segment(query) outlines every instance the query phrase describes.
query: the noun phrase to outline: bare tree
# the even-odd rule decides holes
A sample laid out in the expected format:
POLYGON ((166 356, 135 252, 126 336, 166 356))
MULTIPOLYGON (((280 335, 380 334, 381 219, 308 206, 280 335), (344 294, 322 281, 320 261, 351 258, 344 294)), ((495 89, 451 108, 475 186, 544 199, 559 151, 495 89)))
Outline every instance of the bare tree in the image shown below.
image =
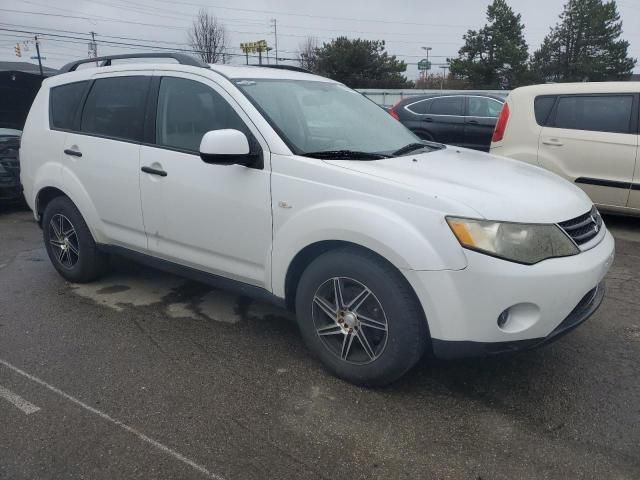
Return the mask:
POLYGON ((311 71, 316 71, 318 52, 318 42, 317 37, 309 36, 299 45, 298 52, 298 59, 301 67, 311 71))
POLYGON ((226 57, 225 53, 226 45, 226 32, 224 24, 213 15, 209 14, 206 9, 200 9, 192 24, 191 28, 188 33, 189 42, 192 47, 205 63, 211 63, 226 62, 226 57))

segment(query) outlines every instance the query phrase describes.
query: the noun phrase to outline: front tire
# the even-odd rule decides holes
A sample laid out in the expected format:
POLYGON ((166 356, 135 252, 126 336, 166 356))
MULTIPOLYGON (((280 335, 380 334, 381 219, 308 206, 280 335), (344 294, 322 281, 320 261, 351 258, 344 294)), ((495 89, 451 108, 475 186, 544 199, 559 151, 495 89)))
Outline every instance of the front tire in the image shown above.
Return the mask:
POLYGON ((61 276, 70 282, 79 283, 85 283, 97 278, 108 270, 109 260, 108 255, 98 251, 96 244, 82 216, 77 208, 69 198, 61 196, 53 199, 45 209, 42 222, 44 241, 48 255, 53 265, 61 276))
POLYGON ((303 273, 297 289, 296 300, 296 313, 302 336, 309 348, 333 374, 352 383, 365 386, 382 386, 395 381, 408 371, 422 356, 429 341, 428 327, 422 310, 412 289, 404 277, 389 263, 373 254, 356 248, 346 247, 323 254, 314 260, 303 273))

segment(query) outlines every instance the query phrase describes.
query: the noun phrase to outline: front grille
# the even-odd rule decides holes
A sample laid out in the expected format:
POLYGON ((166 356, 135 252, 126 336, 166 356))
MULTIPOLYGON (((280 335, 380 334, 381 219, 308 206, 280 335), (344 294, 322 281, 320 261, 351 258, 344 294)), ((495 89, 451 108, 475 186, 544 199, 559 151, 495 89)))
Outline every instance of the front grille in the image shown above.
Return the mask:
POLYGON ((603 223, 602 219, 597 209, 594 206, 593 209, 585 214, 575 218, 558 224, 573 241, 578 245, 582 245, 593 239, 600 231, 602 229, 603 223))

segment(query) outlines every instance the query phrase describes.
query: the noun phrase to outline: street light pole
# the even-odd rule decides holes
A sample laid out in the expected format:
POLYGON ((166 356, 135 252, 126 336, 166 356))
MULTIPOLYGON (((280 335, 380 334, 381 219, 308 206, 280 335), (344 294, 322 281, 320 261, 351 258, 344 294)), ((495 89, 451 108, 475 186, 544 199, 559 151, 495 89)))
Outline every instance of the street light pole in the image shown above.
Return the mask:
MULTIPOLYGON (((421 48, 426 51, 426 56, 427 66, 429 66, 429 51, 431 51, 433 47, 423 46, 421 48)), ((425 81, 427 76, 428 70, 423 70, 422 73, 422 77, 423 81, 425 81)))

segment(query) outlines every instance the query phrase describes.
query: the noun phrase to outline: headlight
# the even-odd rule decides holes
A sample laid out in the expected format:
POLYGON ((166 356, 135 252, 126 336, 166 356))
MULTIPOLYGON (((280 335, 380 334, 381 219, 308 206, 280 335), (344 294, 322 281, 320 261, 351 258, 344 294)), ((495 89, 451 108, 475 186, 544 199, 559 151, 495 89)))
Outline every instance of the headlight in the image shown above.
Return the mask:
POLYGON ((515 262, 526 264, 534 264, 546 259, 574 255, 579 253, 579 249, 567 235, 556 225, 510 223, 460 218, 447 217, 448 224, 463 247, 515 262))

